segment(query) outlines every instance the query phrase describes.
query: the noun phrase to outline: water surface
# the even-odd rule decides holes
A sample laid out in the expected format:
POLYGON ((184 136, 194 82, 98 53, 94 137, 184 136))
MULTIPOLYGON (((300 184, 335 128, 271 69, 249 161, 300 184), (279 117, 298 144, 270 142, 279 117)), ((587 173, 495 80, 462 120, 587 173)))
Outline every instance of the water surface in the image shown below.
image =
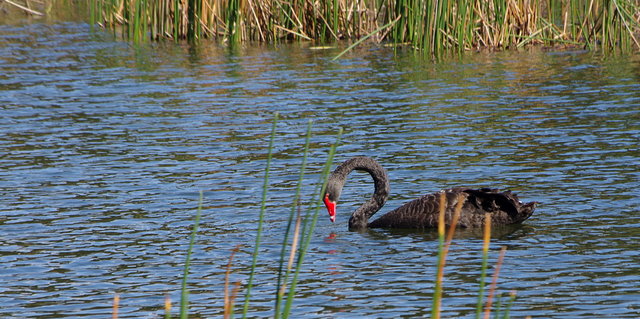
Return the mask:
MULTIPOLYGON (((315 50, 307 44, 248 45, 233 49, 212 43, 192 48, 185 44, 159 43, 139 46, 115 40, 80 23, 0 25, 0 290, 0 315, 5 318, 110 317, 113 293, 121 294, 120 318, 160 317, 165 293, 177 302, 184 258, 200 190, 204 191, 204 208, 189 282, 193 315, 216 318, 222 315, 224 273, 232 248, 241 245, 234 261, 232 280, 246 284, 257 225, 272 114, 280 112, 261 250, 250 316, 272 317, 279 249, 300 169, 307 120, 313 120, 312 148, 304 181, 304 209, 309 203, 329 147, 341 127, 345 130, 335 161, 358 155, 373 156, 388 168, 392 195, 383 212, 428 192, 459 185, 513 189, 524 200, 542 203, 524 226, 493 235, 490 263, 495 263, 501 246, 508 248, 498 284, 499 293, 518 292, 510 313, 515 317, 576 318, 637 318, 640 314, 640 222, 638 192, 640 185, 640 67, 638 56, 604 57, 583 51, 553 52, 540 50, 494 53, 477 53, 437 63, 422 60, 409 51, 365 46, 336 62, 330 61, 341 49, 315 50)), ((344 190, 335 225, 322 212, 303 269, 293 312, 295 318, 387 318, 429 316, 438 244, 432 232, 376 230, 359 234, 347 230, 348 215, 372 192, 369 176, 354 172, 344 190)), ((478 287, 481 241, 474 233, 457 237, 451 250, 444 285, 443 317, 473 317, 478 287)))

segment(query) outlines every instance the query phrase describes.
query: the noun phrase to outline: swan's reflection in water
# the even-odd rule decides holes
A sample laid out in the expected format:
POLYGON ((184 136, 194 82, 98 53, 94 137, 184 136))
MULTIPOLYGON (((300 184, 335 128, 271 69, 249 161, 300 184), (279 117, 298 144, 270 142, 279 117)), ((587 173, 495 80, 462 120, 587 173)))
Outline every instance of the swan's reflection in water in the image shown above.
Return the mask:
MULTIPOLYGON (((364 235, 376 240, 381 240, 405 237, 410 237, 415 240, 434 241, 438 240, 438 236, 437 229, 432 228, 420 230, 412 229, 382 229, 378 228, 376 229, 366 229, 360 233, 364 235)), ((531 226, 522 224, 514 225, 503 225, 492 227, 491 232, 491 240, 512 240, 532 236, 535 232, 535 228, 531 226)), ((457 228, 453 237, 454 241, 464 239, 482 239, 484 235, 482 228, 457 228)), ((334 232, 330 238, 334 241, 337 236, 334 232)), ((328 236, 324 242, 331 242, 328 236)))

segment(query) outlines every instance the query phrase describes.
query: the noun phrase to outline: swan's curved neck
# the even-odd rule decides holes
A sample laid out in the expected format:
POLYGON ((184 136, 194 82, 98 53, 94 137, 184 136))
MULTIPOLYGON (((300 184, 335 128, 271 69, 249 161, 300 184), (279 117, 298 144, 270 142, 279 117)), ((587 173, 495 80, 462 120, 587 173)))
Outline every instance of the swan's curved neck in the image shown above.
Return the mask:
POLYGON ((349 230, 357 230, 367 228, 369 218, 382 208, 388 196, 390 189, 389 183, 386 171, 378 162, 371 158, 367 157, 355 157, 346 161, 336 168, 329 178, 326 193, 329 194, 333 201, 337 202, 348 175, 354 170, 360 170, 368 172, 372 176, 374 183, 374 192, 371 198, 354 211, 349 221, 349 230))

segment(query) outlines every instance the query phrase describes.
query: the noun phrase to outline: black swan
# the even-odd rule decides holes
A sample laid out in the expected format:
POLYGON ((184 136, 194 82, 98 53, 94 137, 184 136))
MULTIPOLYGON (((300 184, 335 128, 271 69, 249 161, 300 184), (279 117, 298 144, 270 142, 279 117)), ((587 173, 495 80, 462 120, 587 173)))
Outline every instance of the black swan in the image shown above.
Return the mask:
MULTIPOLYGON (((375 189, 372 198, 354 211, 349 221, 349 230, 362 230, 368 228, 416 228, 420 229, 437 227, 439 210, 439 193, 425 195, 409 202, 387 213, 371 223, 368 222, 369 218, 377 212, 385 203, 389 194, 390 188, 386 171, 377 161, 368 157, 361 156, 349 159, 336 168, 329 177, 323 199, 329 213, 331 221, 335 222, 336 206, 348 174, 354 170, 360 170, 368 172, 373 178, 375 189)), ((521 223, 531 216, 538 202, 523 203, 518 199, 517 195, 508 191, 502 192, 497 189, 482 188, 475 189, 460 187, 440 191, 445 194, 447 203, 445 223, 449 223, 454 208, 459 198, 465 199, 457 226, 467 228, 481 227, 484 223, 485 213, 491 213, 491 219, 492 225, 505 225, 521 223)))

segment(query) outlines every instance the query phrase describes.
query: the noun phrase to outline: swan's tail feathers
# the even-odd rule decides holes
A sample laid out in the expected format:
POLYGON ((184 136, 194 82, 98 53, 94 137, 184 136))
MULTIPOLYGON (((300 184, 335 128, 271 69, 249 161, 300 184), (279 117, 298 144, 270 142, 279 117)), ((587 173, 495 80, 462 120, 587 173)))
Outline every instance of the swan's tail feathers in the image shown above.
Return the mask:
POLYGON ((524 221, 530 217, 533 213, 538 204, 538 202, 528 202, 530 203, 522 204, 518 209, 518 215, 519 217, 517 222, 520 223, 524 221))

